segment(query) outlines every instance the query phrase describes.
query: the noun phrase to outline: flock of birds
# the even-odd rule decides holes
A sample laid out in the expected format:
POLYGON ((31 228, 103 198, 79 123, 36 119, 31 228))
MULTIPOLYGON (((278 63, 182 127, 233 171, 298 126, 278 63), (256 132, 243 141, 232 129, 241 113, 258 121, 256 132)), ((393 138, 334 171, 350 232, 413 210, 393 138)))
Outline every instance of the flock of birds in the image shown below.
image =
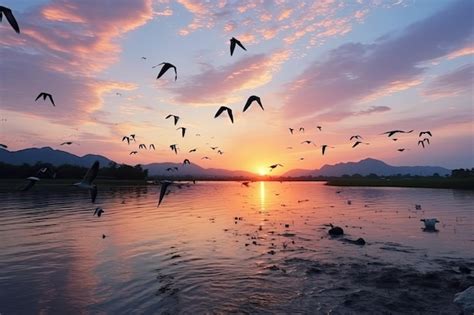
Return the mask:
MULTIPOLYGON (((99 168, 99 163, 97 160, 90 168, 85 175, 82 181, 78 182, 73 186, 89 190, 92 202, 95 202, 97 195, 97 186, 93 183, 97 175, 99 168)), ((0 5, 0 23, 4 14, 14 31, 20 34, 20 29, 11 9, 0 5)), ((168 62, 161 63, 151 67, 154 68, 161 67, 156 79, 160 79, 170 70, 174 70, 174 80, 176 81, 178 77, 177 67, 173 64, 168 62)), ((26 183, 20 190, 25 191, 30 189, 40 180, 40 176, 47 172, 47 168, 43 168, 37 172, 36 176, 28 177, 26 183)), ((264 111, 264 107, 261 98, 256 95, 251 95, 247 100, 243 108, 243 112, 247 111, 253 103, 257 103, 260 108, 264 111)), ((213 117, 217 118, 226 113, 232 125, 234 122, 234 117, 232 109, 226 106, 220 106, 213 117)), ((432 137, 431 131, 421 131, 419 134, 418 146, 424 147, 430 144, 430 138, 424 136, 432 137)), ((391 130, 382 133, 393 141, 397 141, 396 135, 413 133, 413 130, 406 131, 402 130, 391 130)), ((35 101, 39 100, 48 101, 54 106, 56 105, 52 94, 44 91, 38 94, 35 101)), ((158 205, 159 206, 167 192, 167 188, 174 183, 167 180, 161 182, 161 188, 158 205)), ((242 50, 247 51, 243 44, 237 39, 233 37, 230 40, 230 55, 233 56, 236 46, 240 47, 242 50)), ((367 145, 371 143, 362 141, 364 138, 360 135, 354 135, 349 138, 349 142, 354 140, 351 147, 355 148, 362 144, 367 145)), ((130 151, 130 155, 134 155, 138 154, 139 150, 156 150, 155 145, 151 144, 147 145, 142 143, 138 145, 138 150, 134 150, 130 151)), ((122 142, 126 141, 129 146, 132 143, 136 142, 136 134, 131 134, 122 137, 122 142)), ((173 114, 168 114, 164 119, 168 119, 172 118, 175 126, 179 123, 180 117, 173 114)), ((322 155, 324 155, 329 148, 333 149, 334 147, 327 144, 320 145, 322 155)), ((187 128, 182 126, 177 128, 181 133, 181 137, 184 138, 186 134, 187 128)), ((282 163, 276 163, 268 167, 270 172, 278 167, 283 167, 282 163)), ((168 147, 176 154, 178 154, 178 144, 172 144, 168 147)), ((300 143, 317 146, 312 140, 305 140, 300 143)), ((103 213, 103 209, 97 208, 94 214, 99 216, 103 213)), ((74 144, 73 140, 60 143, 61 146, 74 144)), ((191 164, 190 159, 184 159, 183 165, 187 165, 191 164)), ((167 171, 178 171, 178 167, 169 167, 167 171)), ((306 128, 300 126, 298 131, 303 134, 306 128)), ((290 135, 294 134, 296 128, 289 128, 290 135)), ((399 153, 408 150, 405 148, 398 148, 399 153)), ((197 147, 188 151, 190 153, 197 152, 197 147)), ((322 126, 319 125, 315 127, 322 132, 322 126)), ((209 156, 205 156, 200 159, 210 160, 209 156)), ((222 155, 224 152, 220 149, 216 152, 222 155)), ((434 221, 430 221, 424 223, 434 225, 434 221)), ((9 148, 4 144, 0 144, 2 148, 9 148)), ((212 151, 218 149, 218 147, 211 147, 212 151)), ((116 95, 121 96, 117 91, 116 95)), ((291 146, 286 149, 292 149, 291 146)), ((303 156, 300 160, 304 160, 303 156)))

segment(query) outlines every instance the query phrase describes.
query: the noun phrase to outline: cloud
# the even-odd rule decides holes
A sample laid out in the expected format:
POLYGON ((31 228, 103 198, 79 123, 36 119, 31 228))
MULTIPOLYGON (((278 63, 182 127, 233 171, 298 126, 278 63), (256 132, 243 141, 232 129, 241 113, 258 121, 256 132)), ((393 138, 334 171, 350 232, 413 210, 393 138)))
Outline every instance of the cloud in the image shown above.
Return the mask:
POLYGON ((474 8, 474 2, 467 0, 455 2, 441 11, 416 23, 410 25, 397 34, 390 34, 382 37, 370 44, 354 43, 346 43, 330 51, 322 61, 316 61, 294 80, 286 85, 282 94, 285 99, 284 112, 291 117, 302 117, 329 110, 337 112, 350 112, 351 106, 362 100, 372 99, 406 89, 421 83, 420 79, 425 70, 421 64, 446 55, 465 46, 473 40, 473 31, 471 19, 471 13, 474 8))
POLYGON ((270 55, 259 54, 243 58, 233 64, 217 68, 209 64, 203 72, 192 77, 183 84, 178 87, 171 90, 176 96, 174 101, 178 102, 200 104, 212 104, 225 102, 229 101, 233 93, 262 86, 271 81, 274 73, 278 71, 282 63, 288 59, 290 55, 289 50, 283 50, 270 55))
POLYGON ((453 96, 468 92, 473 93, 474 75, 474 64, 468 64, 463 66, 462 66, 453 71, 438 77, 428 84, 426 88, 422 92, 423 95, 432 97, 437 98, 453 96))
POLYGON ((39 116, 65 124, 78 123, 86 119, 89 114, 102 106, 102 94, 115 89, 130 90, 136 88, 133 84, 99 79, 95 76, 119 59, 120 47, 117 41, 122 35, 141 26, 153 17, 152 0, 132 1, 118 0, 111 7, 109 3, 89 0, 82 1, 62 0, 55 0, 47 4, 34 7, 29 11, 19 14, 17 18, 21 24, 22 32, 19 36, 13 32, 5 32, 5 36, 2 35, 0 52, 2 56, 0 67, 1 78, 0 91, 2 95, 2 106, 10 110, 39 116), (52 93, 58 106, 49 109, 49 104, 34 103, 35 96, 42 91, 52 93))
POLYGON ((235 1, 217 1, 177 0, 192 16, 191 22, 179 30, 179 35, 186 36, 200 29, 221 29, 226 33, 230 33, 240 39, 243 34, 252 38, 252 42, 256 43, 262 40, 269 40, 274 38, 281 37, 285 43, 289 45, 301 39, 306 38, 309 47, 320 43, 329 37, 343 35, 350 31, 353 23, 362 23, 372 8, 377 6, 390 7, 389 3, 372 2, 368 4, 356 3, 349 4, 345 1, 335 0, 309 1, 300 1, 296 2, 288 1, 255 1, 249 0, 235 1))

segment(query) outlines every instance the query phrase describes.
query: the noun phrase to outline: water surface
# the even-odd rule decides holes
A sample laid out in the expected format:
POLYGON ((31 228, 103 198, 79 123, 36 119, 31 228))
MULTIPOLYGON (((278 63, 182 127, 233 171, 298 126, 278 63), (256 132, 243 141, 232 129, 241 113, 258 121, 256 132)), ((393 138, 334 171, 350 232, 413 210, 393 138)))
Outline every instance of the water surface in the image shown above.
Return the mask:
POLYGON ((396 313, 442 311, 460 311, 452 302, 453 294, 474 283, 473 276, 459 273, 459 265, 474 268, 473 193, 468 191, 404 188, 333 187, 313 182, 255 182, 246 187, 237 182, 200 182, 183 188, 174 187, 158 209, 158 186, 100 187, 96 204, 91 204, 86 191, 74 189, 39 185, 27 193, 3 190, 0 194, 0 314, 93 313, 129 314, 136 313, 273 313, 396 313), (364 238, 368 245, 358 246, 327 236, 328 222, 343 227, 348 239, 364 238), (441 222, 436 233, 423 232, 421 218, 436 218, 441 222), (97 205, 106 210, 101 218, 92 216, 97 205), (415 210, 415 204, 422 204, 422 210, 415 210))

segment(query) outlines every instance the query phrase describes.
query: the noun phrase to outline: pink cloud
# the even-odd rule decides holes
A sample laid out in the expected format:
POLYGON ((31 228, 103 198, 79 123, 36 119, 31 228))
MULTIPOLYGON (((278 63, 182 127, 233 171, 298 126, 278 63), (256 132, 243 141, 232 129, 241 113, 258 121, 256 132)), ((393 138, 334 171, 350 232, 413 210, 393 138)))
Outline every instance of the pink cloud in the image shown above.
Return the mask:
POLYGON ((436 98, 455 96, 464 93, 473 93, 474 79, 474 64, 468 64, 458 68, 451 72, 445 74, 438 77, 428 84, 428 86, 422 91, 423 95, 436 98))
POLYGON ((262 54, 245 57, 230 65, 217 68, 209 65, 203 72, 192 77, 178 88, 172 90, 176 95, 175 99, 177 102, 203 104, 214 104, 229 101, 233 93, 244 90, 254 89, 271 81, 272 77, 279 69, 282 63, 288 59, 290 55, 289 50, 283 50, 270 55, 266 55, 262 54))

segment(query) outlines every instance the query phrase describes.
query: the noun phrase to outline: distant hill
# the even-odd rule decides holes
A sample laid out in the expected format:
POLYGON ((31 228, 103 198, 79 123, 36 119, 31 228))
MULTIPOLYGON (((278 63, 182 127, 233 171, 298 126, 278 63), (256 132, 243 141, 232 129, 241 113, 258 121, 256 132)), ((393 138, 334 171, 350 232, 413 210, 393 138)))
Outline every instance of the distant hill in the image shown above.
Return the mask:
POLYGON ((155 163, 144 165, 143 164, 143 168, 148 170, 149 176, 189 176, 203 178, 223 178, 238 177, 251 178, 257 176, 254 174, 249 172, 236 170, 236 171, 222 169, 210 168, 209 169, 203 168, 196 164, 183 165, 182 163, 165 163, 155 163), (167 171, 168 168, 172 168, 174 167, 178 167, 178 171, 167 171))
POLYGON ((385 176, 401 174, 405 175, 406 174, 424 176, 430 176, 436 173, 442 176, 450 174, 451 170, 442 167, 432 166, 391 166, 382 161, 374 159, 368 158, 357 162, 338 163, 334 165, 324 165, 321 169, 307 170, 299 169, 291 170, 282 175, 283 177, 320 176, 338 176, 359 174, 365 176, 373 173, 381 176, 385 176))
POLYGON ((87 167, 90 167, 94 161, 98 160, 103 167, 114 161, 102 156, 89 154, 81 157, 64 151, 52 149, 51 147, 44 147, 42 148, 31 148, 15 151, 9 151, 4 149, 0 149, 0 162, 2 162, 14 165, 20 165, 25 163, 31 165, 40 162, 50 163, 55 166, 58 166, 64 164, 68 164, 87 167))

